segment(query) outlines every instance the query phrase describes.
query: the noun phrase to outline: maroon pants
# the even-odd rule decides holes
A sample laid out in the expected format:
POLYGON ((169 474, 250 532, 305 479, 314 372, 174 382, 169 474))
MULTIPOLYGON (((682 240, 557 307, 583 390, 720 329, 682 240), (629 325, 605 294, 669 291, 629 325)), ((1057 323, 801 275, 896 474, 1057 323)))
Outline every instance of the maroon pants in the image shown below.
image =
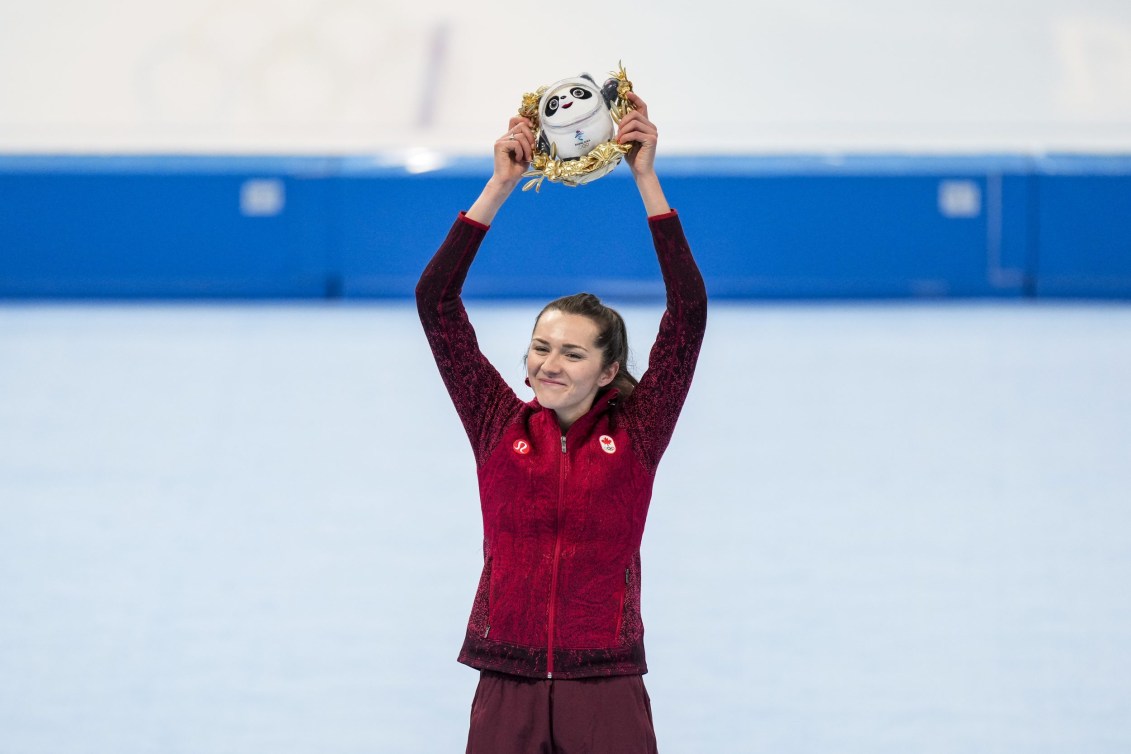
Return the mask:
POLYGON ((649 698, 640 675, 570 680, 539 680, 482 670, 472 706, 467 754, 656 754, 657 750, 649 698))

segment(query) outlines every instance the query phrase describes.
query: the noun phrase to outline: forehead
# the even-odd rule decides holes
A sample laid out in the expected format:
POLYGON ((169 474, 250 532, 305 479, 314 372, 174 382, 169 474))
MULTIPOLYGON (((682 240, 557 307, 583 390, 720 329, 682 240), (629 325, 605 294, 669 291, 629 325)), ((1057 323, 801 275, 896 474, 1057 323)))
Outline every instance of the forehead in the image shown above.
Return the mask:
POLYGON ((582 88, 592 93, 596 90, 591 86, 582 82, 569 82, 557 87, 550 92, 548 96, 557 96, 568 93, 572 88, 582 88))
POLYGON ((587 316, 566 313, 556 310, 550 310, 542 314, 536 323, 532 337, 544 340, 552 344, 561 344, 565 343, 593 348, 599 334, 597 324, 587 316))

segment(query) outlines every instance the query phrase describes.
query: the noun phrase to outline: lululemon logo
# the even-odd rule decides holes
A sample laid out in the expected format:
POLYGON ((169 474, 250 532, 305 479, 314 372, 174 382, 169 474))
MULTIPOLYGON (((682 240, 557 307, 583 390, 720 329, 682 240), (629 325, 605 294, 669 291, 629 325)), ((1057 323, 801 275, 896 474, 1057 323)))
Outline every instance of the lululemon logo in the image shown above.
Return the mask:
POLYGON ((515 452, 521 455, 527 455, 530 451, 530 445, 524 440, 515 440, 512 447, 515 452))
POLYGON ((616 447, 613 438, 607 435, 602 435, 599 439, 602 448, 606 453, 611 454, 615 453, 616 447))

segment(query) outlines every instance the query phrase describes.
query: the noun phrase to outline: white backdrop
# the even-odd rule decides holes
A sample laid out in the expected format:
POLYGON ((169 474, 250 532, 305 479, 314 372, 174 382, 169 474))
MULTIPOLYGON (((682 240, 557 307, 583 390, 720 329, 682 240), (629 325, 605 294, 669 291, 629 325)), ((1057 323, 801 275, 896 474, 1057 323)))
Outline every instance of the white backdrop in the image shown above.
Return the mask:
POLYGON ((1034 150, 1131 150, 1131 4, 1123 0, 921 0, 911 3, 882 0, 772 0, 626 4, 546 4, 436 0, 412 3, 351 0, 44 0, 0 5, 0 152, 350 152, 428 147, 451 152, 481 153, 516 107, 523 92, 585 69, 600 77, 622 60, 662 129, 666 148, 672 153, 822 150, 1034 150))

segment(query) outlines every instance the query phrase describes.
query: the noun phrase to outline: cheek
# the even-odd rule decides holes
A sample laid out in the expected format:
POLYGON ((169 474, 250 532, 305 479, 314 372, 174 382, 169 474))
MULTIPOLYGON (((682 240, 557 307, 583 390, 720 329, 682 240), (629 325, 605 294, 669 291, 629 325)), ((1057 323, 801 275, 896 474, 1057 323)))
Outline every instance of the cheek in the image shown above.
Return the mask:
POLYGON ((585 376, 585 380, 586 384, 596 387, 600 387, 601 384, 602 372, 598 371, 589 371, 585 376))

